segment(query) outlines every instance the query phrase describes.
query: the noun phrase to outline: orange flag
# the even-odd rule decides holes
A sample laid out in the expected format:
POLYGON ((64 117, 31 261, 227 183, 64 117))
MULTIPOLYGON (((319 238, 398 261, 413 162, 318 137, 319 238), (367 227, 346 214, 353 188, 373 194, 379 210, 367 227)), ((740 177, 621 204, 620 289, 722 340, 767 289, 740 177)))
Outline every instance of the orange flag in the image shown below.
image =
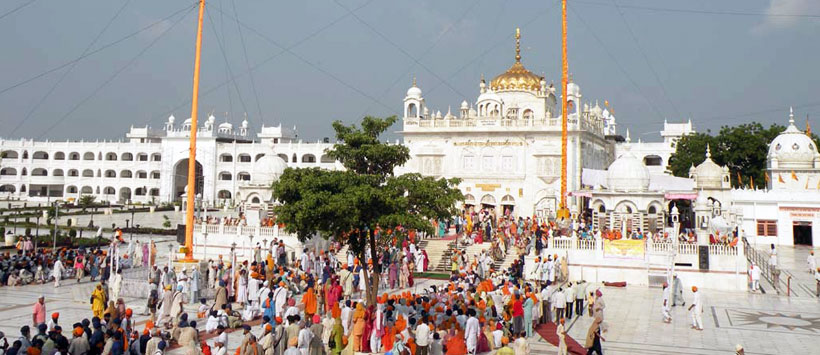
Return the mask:
POLYGON ((764 172, 764 178, 766 183, 768 184, 770 181, 770 179, 768 173, 764 172))
POLYGON ((754 189, 755 187, 754 183, 753 178, 754 177, 750 176, 750 188, 754 189))
POLYGON ((793 180, 797 181, 798 179, 798 178, 794 171, 791 171, 791 176, 793 180))
POLYGON ((782 177, 782 174, 778 174, 778 181, 779 183, 783 183, 785 182, 782 177))
POLYGON ((805 184, 805 187, 803 188, 808 189, 808 179, 809 181, 808 177, 805 184))
POLYGON ((742 185, 742 180, 741 175, 739 171, 737 171, 737 176, 738 186, 741 186, 742 188, 743 183, 742 185))

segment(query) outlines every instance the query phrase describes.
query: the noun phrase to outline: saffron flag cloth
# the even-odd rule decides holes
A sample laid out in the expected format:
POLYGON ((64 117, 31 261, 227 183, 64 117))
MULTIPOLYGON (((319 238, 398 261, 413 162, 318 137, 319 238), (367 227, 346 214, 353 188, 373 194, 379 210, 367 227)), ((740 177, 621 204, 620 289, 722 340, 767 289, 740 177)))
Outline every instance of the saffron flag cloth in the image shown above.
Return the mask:
POLYGON ((770 181, 770 179, 768 173, 764 173, 764 178, 766 183, 768 184, 770 181))
POLYGON ((785 182, 782 177, 782 174, 778 174, 778 181, 779 183, 783 183, 785 182))
POLYGON ((793 180, 797 181, 798 179, 798 178, 795 172, 793 171, 791 171, 791 176, 793 180))

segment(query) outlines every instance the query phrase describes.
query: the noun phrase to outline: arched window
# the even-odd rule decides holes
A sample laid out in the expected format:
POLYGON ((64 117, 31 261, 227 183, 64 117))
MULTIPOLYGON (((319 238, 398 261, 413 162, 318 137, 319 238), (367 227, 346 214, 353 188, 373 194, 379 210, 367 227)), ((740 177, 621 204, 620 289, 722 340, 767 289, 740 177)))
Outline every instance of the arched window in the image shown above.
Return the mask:
POLYGON ((145 171, 137 171, 136 176, 139 179, 147 179, 148 175, 149 174, 145 171))
POLYGON ((32 158, 36 160, 47 160, 49 157, 48 153, 47 153, 43 151, 38 151, 33 153, 32 158))
POLYGON ((240 181, 250 181, 251 179, 251 177, 249 173, 245 172, 241 172, 237 174, 237 180, 240 181))
POLYGON ((15 176, 17 175, 17 171, 15 168, 7 167, 9 168, 4 168, 0 169, 0 175, 5 176, 15 176))
POLYGON ((108 186, 110 187, 104 187, 103 194, 106 195, 115 195, 116 193, 116 189, 113 187, 108 186))
POLYGON ((288 161, 289 160, 287 155, 285 154, 280 154, 282 153, 278 154, 278 158, 279 156, 283 161, 287 163, 288 161))
POLYGON ((320 162, 323 163, 334 163, 335 161, 333 158, 325 154, 320 157, 320 162))
POLYGON ((221 199, 231 199, 231 192, 227 190, 220 190, 218 193, 218 198, 221 199))
POLYGON ((17 190, 16 189, 14 186, 15 185, 7 185, 9 184, 0 186, 0 192, 13 193, 17 190))
POLYGON ((75 152, 71 152, 69 156, 69 160, 80 160, 80 157, 79 153, 75 152))
POLYGON ((525 109, 523 112, 522 117, 524 119, 532 119, 533 117, 533 111, 529 109, 525 109))
POLYGON ((649 215, 650 214, 656 214, 657 212, 657 208, 654 206, 650 206, 647 211, 649 215))
POLYGON ((90 169, 85 169, 84 171, 83 169, 82 176, 85 177, 94 177, 94 171, 90 169))
POLYGON ((93 152, 85 152, 83 156, 83 160, 95 160, 95 158, 93 152))
POLYGON ((292 161, 293 163, 297 163, 298 161, 296 154, 294 153, 292 156, 292 161))
POLYGON ((222 154, 220 157, 220 162, 233 162, 233 158, 232 155, 225 153, 227 154, 222 154))
POLYGON ((24 185, 21 185, 20 191, 21 193, 25 193, 27 190, 27 185, 23 184, 24 185))
POLYGON ((7 151, 2 151, 2 153, 0 153, 0 158, 5 159, 18 159, 19 156, 17 152, 12 150, 5 150, 7 151))
POLYGON ((28 159, 29 157, 29 155, 27 151, 23 151, 22 159, 28 159))
POLYGON ((598 212, 603 213, 607 212, 606 211, 606 208, 604 204, 601 204, 599 207, 599 208, 598 212))
POLYGON ((251 162, 251 156, 248 154, 240 154, 238 158, 239 162, 243 163, 247 163, 251 162))
POLYGON ((260 199, 257 197, 253 197, 251 201, 251 203, 257 204, 260 203, 260 199))
POLYGON ((106 154, 105 159, 107 161, 116 161, 117 159, 117 154, 112 152, 110 152, 106 154))
POLYGON ((36 168, 32 170, 32 176, 47 176, 47 170, 42 168, 36 168))
POLYGON ((161 161, 161 154, 159 153, 155 153, 151 155, 151 161, 157 162, 161 161))
POLYGON ((135 189, 135 195, 140 196, 144 196, 146 193, 146 188, 142 187, 140 187, 135 189))
POLYGON ((254 159, 254 161, 257 161, 263 157, 264 157, 265 154, 263 153, 261 154, 257 154, 254 159))
POLYGON ((78 177, 79 175, 79 173, 77 169, 70 169, 68 172, 68 176, 71 177, 78 177))
POLYGON ((66 187, 66 193, 69 194, 75 194, 79 191, 78 190, 76 186, 71 186, 71 185, 66 187))
POLYGON ((306 154, 302 156, 302 163, 315 163, 316 161, 316 159, 314 155, 312 154, 306 154))
POLYGON ((61 152, 56 152, 54 155, 54 160, 65 160, 65 153, 61 152))
POLYGON ((84 195, 89 194, 93 194, 93 188, 89 186, 85 186, 81 189, 80 193, 84 195))
POLYGON ((132 178, 133 176, 132 172, 129 170, 122 170, 120 173, 120 178, 132 178))
POLYGON ((64 171, 61 169, 54 169, 52 173, 52 176, 64 176, 64 171))
POLYGON ((160 179, 160 172, 158 171, 152 171, 150 177, 152 179, 160 179))
POLYGON ((128 152, 121 154, 121 160, 124 161, 133 161, 133 154, 131 153, 126 153, 128 152))
POLYGON ((224 181, 231 181, 232 179, 232 175, 230 172, 224 171, 219 174, 219 180, 224 181))
POLYGON ((137 160, 140 161, 148 161, 148 154, 144 153, 139 153, 137 156, 137 160))
POLYGON ((160 190, 157 188, 152 188, 151 190, 150 188, 149 195, 151 196, 155 196, 153 197, 159 196, 160 190))
POLYGON ((106 170, 105 173, 105 178, 116 178, 116 172, 113 170, 106 170))

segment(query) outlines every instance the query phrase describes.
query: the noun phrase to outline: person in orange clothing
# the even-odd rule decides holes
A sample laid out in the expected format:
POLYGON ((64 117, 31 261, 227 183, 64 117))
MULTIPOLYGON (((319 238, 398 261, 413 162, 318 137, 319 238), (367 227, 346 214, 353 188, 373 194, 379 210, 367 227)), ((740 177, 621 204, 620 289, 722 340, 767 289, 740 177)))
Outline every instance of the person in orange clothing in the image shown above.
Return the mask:
POLYGON ((446 353, 448 355, 463 355, 468 353, 463 330, 458 330, 454 336, 447 340, 446 345, 447 350, 446 353))
POLYGON ((382 351, 387 352, 392 351, 396 337, 397 332, 395 327, 390 325, 386 326, 385 325, 384 334, 381 339, 382 345, 382 351))
POLYGON ((302 301, 304 305, 304 311, 307 319, 312 319, 312 317, 317 311, 317 298, 313 287, 309 287, 303 296, 302 301))
POLYGON ((353 326, 351 333, 353 345, 353 350, 356 352, 360 352, 362 348, 363 337, 365 325, 365 310, 362 303, 360 302, 356 304, 356 308, 352 318, 353 326))

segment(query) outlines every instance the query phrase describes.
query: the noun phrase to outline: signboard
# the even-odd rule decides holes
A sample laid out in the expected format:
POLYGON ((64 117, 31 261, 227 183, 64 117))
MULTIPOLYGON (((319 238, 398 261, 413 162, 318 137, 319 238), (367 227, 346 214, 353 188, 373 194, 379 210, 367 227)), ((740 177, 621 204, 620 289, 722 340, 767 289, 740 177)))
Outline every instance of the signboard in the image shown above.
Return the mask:
POLYGON ((780 211, 788 212, 790 217, 793 219, 816 219, 820 213, 820 209, 816 208, 798 207, 780 207, 780 211))
POLYGON ((604 240, 604 257, 610 258, 633 259, 637 259, 641 260, 644 259, 645 251, 645 245, 644 240, 625 240, 604 240))

